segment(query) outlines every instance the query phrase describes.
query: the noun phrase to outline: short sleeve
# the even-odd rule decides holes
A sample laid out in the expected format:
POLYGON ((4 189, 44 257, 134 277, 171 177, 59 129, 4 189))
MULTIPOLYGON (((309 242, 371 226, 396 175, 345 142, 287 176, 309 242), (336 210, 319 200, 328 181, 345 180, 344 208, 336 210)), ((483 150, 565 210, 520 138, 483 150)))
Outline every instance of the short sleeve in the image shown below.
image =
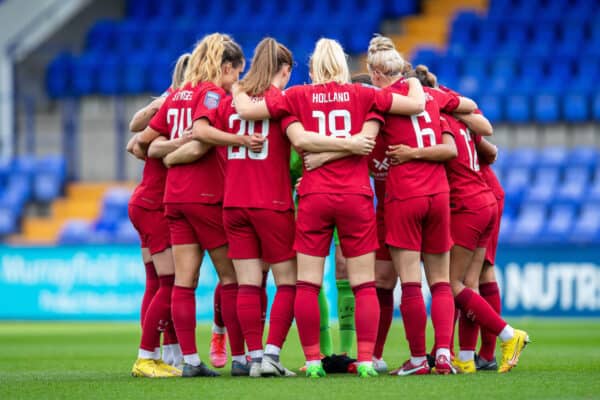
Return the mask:
POLYGON ((385 124, 385 118, 379 113, 372 111, 370 111, 367 115, 365 119, 366 121, 375 120, 379 122, 383 125, 385 124))
POLYGON ((222 98, 224 97, 224 93, 214 90, 209 89, 201 92, 199 101, 197 103, 195 111, 194 109, 193 119, 194 121, 201 118, 209 118, 209 115, 215 111, 212 110, 216 110, 221 102, 222 98))
POLYGON ((460 101, 458 96, 453 93, 448 92, 444 92, 440 90, 435 90, 435 89, 431 92, 436 94, 434 94, 435 99, 438 103, 441 110, 445 112, 450 113, 454 111, 458 108, 460 101))
POLYGON ((382 113, 388 113, 392 106, 393 99, 393 95, 391 91, 378 89, 368 86, 361 85, 361 96, 369 96, 371 105, 369 109, 372 111, 376 111, 382 113))
POLYGON ((452 135, 454 137, 455 135, 451 128, 450 124, 446 117, 445 118, 442 114, 440 117, 441 130, 442 134, 445 133, 452 135))
POLYGON ((149 127, 161 134, 168 137, 169 129, 167 122, 167 111, 170 103, 167 99, 163 104, 158 111, 152 118, 149 123, 149 127))
POLYGON ((269 91, 265 97, 265 103, 269 112, 270 117, 273 119, 279 119, 291 114, 292 114, 291 105, 293 101, 295 90, 292 88, 285 91, 269 91))
POLYGON ((285 134, 285 133, 287 129, 291 124, 295 122, 299 122, 299 120, 296 116, 290 115, 283 117, 280 121, 280 126, 283 133, 285 134))

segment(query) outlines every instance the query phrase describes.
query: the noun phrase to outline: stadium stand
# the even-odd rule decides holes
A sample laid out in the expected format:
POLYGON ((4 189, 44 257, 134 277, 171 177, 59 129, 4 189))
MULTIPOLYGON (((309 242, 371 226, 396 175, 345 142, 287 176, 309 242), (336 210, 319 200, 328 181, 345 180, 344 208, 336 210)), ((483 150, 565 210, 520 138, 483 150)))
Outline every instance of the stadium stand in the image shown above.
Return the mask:
MULTIPOLYGON (((600 119, 600 96, 592 85, 600 76, 600 5, 598 0, 445 0, 371 2, 364 0, 278 3, 261 0, 244 1, 224 18, 225 10, 220 2, 128 0, 123 19, 100 19, 88 30, 81 54, 66 51, 58 53, 46 68, 46 89, 49 96, 56 99, 122 95, 158 94, 166 88, 174 60, 204 34, 217 30, 231 33, 242 45, 249 59, 254 45, 265 35, 271 35, 290 46, 298 62, 290 85, 308 81, 307 57, 316 39, 322 35, 339 39, 349 53, 363 53, 371 35, 387 25, 396 44, 416 64, 423 63, 436 73, 441 82, 476 100, 490 121, 516 127, 534 124, 552 127, 559 123, 578 124, 600 119), (303 21, 302 31, 289 21, 303 21), (253 24, 240 24, 241 20, 251 20, 253 24)), ((503 148, 494 167, 505 189, 506 203, 500 241, 513 244, 573 242, 600 243, 600 173, 597 148, 583 147, 520 147, 511 150, 503 148)), ((0 165, 0 236, 18 232, 21 220, 23 237, 71 243, 137 242, 137 237, 127 218, 128 189, 110 189, 109 185, 70 184, 65 187, 65 160, 40 160, 21 155, 9 164, 0 165), (51 219, 23 218, 24 206, 30 201, 51 203, 51 219)))

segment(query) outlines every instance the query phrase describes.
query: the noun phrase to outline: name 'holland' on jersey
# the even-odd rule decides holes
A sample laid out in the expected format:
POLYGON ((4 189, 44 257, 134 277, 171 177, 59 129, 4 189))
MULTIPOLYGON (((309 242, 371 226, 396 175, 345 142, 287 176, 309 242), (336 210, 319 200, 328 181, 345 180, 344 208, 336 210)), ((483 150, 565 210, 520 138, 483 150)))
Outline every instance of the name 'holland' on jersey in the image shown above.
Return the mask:
POLYGON ((350 102, 350 97, 349 92, 330 92, 326 93, 312 93, 312 103, 321 103, 344 102, 350 102))

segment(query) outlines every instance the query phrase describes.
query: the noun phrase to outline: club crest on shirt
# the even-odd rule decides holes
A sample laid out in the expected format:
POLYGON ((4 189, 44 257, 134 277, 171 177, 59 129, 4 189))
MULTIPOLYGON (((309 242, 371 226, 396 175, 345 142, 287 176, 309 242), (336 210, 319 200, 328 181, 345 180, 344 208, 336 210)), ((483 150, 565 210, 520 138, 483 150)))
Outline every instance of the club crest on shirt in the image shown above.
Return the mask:
POLYGON ((221 95, 215 92, 210 91, 206 93, 204 100, 204 106, 208 109, 212 109, 216 108, 219 104, 221 95))

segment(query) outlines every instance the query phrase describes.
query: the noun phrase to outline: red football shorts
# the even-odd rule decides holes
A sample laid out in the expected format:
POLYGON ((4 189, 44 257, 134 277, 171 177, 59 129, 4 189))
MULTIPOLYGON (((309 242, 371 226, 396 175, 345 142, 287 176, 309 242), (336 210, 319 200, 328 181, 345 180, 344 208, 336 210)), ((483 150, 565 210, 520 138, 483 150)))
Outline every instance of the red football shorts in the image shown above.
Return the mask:
POLYGON ((195 244, 199 244, 202 249, 210 250, 228 244, 223 226, 222 209, 222 204, 180 203, 170 203, 165 205, 165 213, 167 217, 171 236, 172 245, 195 244))
POLYGON ((162 209, 151 210, 135 205, 129 205, 128 209, 129 217, 133 225, 139 234, 142 248, 148 248, 151 254, 157 254, 171 247, 171 242, 169 232, 169 225, 162 209))
POLYGON ((372 197, 356 194, 329 194, 313 193, 301 197, 299 201, 294 248, 297 252, 317 257, 326 257, 329 253, 334 227, 337 227, 341 248, 345 257, 356 257, 378 250, 377 229, 372 197))
POLYGON ((391 261, 391 256, 388 248, 385 242, 385 235, 386 235, 383 203, 376 208, 376 215, 377 231, 378 241, 379 247, 376 252, 376 260, 391 261))
POLYGON ((386 244, 401 249, 416 251, 431 254, 440 254, 449 251, 452 246, 452 239, 450 235, 450 218, 449 193, 439 193, 432 195, 416 197, 400 200, 393 200, 385 204, 386 236, 386 244))
POLYGON ((497 206, 498 212, 495 226, 493 230, 488 244, 486 248, 486 252, 485 261, 491 265, 495 265, 495 260, 498 243, 498 239, 500 230, 500 226, 503 212, 504 204, 504 198, 500 198, 502 199, 497 199, 497 206))
POLYGON ((451 228, 452 238, 455 244, 467 249, 473 251, 477 248, 487 248, 491 237, 496 227, 498 210, 497 204, 492 204, 476 210, 464 209, 465 208, 451 212, 451 228))
POLYGON ((224 208, 223 215, 225 230, 229 244, 228 256, 232 259, 253 259, 258 258, 270 264, 286 261, 294 258, 296 254, 293 249, 295 230, 294 210, 282 211, 263 209, 231 208, 224 208))

